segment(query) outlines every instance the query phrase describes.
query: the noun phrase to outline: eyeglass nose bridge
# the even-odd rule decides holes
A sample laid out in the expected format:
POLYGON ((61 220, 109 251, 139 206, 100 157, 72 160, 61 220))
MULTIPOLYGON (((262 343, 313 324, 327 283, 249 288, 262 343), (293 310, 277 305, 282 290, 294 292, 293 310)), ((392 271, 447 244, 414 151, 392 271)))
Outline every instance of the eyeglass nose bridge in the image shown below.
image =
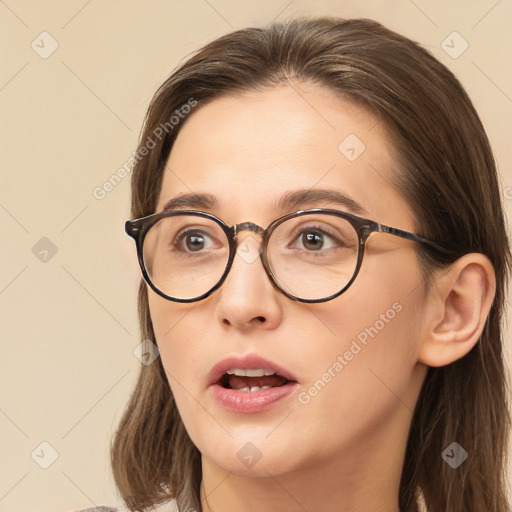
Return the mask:
POLYGON ((244 222, 232 225, 230 229, 232 237, 230 242, 231 248, 231 255, 223 277, 216 287, 217 288, 223 284, 231 270, 235 255, 237 253, 238 243, 237 237, 240 232, 244 231, 248 231, 261 236, 262 238, 262 242, 260 246, 259 255, 263 268, 273 287, 279 292, 287 296, 293 300, 297 300, 296 298, 289 294, 283 289, 279 285, 273 272, 269 265, 269 263, 266 252, 266 247, 268 234, 268 230, 252 222, 244 222))
POLYGON ((238 249, 238 234, 244 231, 248 231, 260 236, 262 238, 261 242, 257 242, 259 246, 259 254, 266 272, 272 280, 272 273, 268 267, 268 262, 266 256, 266 244, 267 230, 256 224, 251 222, 243 222, 238 224, 234 224, 230 229, 232 238, 230 242, 233 259, 238 249))
POLYGON ((259 235, 262 236, 264 235, 265 231, 263 228, 256 224, 251 222, 244 222, 242 223, 236 224, 232 226, 233 237, 235 240, 239 232, 244 231, 250 231, 259 235))

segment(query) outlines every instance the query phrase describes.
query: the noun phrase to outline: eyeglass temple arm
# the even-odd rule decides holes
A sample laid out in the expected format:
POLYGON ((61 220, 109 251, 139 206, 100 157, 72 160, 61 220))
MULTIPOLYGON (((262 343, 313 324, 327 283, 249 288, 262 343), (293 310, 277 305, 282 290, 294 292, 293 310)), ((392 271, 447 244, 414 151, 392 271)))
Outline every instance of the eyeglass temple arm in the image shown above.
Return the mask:
POLYGON ((455 251, 446 248, 433 241, 420 236, 413 233, 396 228, 390 227, 376 222, 376 231, 383 232, 406 239, 420 243, 428 245, 443 253, 448 254, 453 254, 455 251))

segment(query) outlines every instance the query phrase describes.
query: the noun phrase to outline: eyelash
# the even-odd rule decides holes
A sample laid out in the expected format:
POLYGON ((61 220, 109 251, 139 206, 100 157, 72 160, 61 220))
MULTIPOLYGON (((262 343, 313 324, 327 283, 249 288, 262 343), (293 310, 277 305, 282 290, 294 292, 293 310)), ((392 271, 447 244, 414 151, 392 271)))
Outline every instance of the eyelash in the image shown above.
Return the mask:
MULTIPOLYGON (((339 239, 334 232, 324 227, 321 227, 317 225, 312 225, 308 226, 301 226, 294 231, 292 239, 296 240, 298 236, 309 230, 310 231, 316 231, 323 235, 325 235, 335 242, 339 245, 342 245, 339 239)), ((316 251, 307 251, 313 253, 316 251)), ((325 252, 325 250, 319 252, 325 252)))
MULTIPOLYGON (((171 246, 179 250, 183 250, 179 246, 181 245, 186 237, 191 234, 199 234, 204 236, 212 240, 213 240, 213 237, 202 231, 200 229, 187 227, 181 230, 174 238, 171 242, 171 246)), ((183 252, 189 252, 188 250, 183 252)))
MULTIPOLYGON (((315 231, 320 234, 329 238, 339 246, 343 245, 333 231, 317 225, 309 225, 307 226, 300 226, 295 229, 292 235, 292 241, 296 241, 299 236, 308 231, 315 231)), ((199 229, 195 229, 187 227, 179 232, 171 243, 171 246, 181 251, 183 250, 182 245, 185 238, 191 234, 200 234, 213 241, 213 237, 199 229)), ((307 251, 313 253, 325 252, 329 249, 325 249, 322 251, 307 251)), ((191 253, 191 251, 184 250, 183 252, 191 253)))

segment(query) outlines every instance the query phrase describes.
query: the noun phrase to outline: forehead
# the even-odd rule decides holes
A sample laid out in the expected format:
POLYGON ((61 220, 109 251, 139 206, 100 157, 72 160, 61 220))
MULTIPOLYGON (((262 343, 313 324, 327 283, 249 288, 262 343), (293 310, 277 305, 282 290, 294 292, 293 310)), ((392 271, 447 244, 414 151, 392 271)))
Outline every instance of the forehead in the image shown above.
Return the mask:
POLYGON ((282 195, 296 189, 332 189, 340 191, 355 199, 373 216, 379 216, 382 222, 391 217, 385 213, 391 201, 400 204, 406 216, 408 207, 392 186, 394 167, 393 149, 385 129, 376 116, 365 109, 340 97, 326 88, 309 85, 290 84, 259 91, 252 91, 241 94, 221 96, 195 111, 186 121, 179 132, 165 168, 158 210, 174 195, 189 193, 209 193, 217 198, 218 213, 228 217, 254 218, 254 214, 273 216, 271 210, 282 195))

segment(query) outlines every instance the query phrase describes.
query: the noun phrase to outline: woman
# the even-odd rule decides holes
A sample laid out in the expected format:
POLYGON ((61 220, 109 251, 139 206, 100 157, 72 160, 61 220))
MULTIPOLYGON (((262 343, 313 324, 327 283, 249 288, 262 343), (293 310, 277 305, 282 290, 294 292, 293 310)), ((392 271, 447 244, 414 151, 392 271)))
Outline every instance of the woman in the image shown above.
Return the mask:
POLYGON ((112 444, 112 465, 117 486, 129 510, 141 510, 174 500, 181 511, 225 512, 236 510, 408 512, 419 510, 420 502, 431 512, 506 512, 507 506, 504 469, 509 422, 501 327, 510 256, 495 167, 488 139, 469 98, 453 74, 417 44, 372 21, 319 18, 238 31, 215 40, 181 65, 158 90, 149 107, 132 176, 132 217, 125 229, 136 240, 143 277, 139 294, 141 334, 153 346, 112 444))

